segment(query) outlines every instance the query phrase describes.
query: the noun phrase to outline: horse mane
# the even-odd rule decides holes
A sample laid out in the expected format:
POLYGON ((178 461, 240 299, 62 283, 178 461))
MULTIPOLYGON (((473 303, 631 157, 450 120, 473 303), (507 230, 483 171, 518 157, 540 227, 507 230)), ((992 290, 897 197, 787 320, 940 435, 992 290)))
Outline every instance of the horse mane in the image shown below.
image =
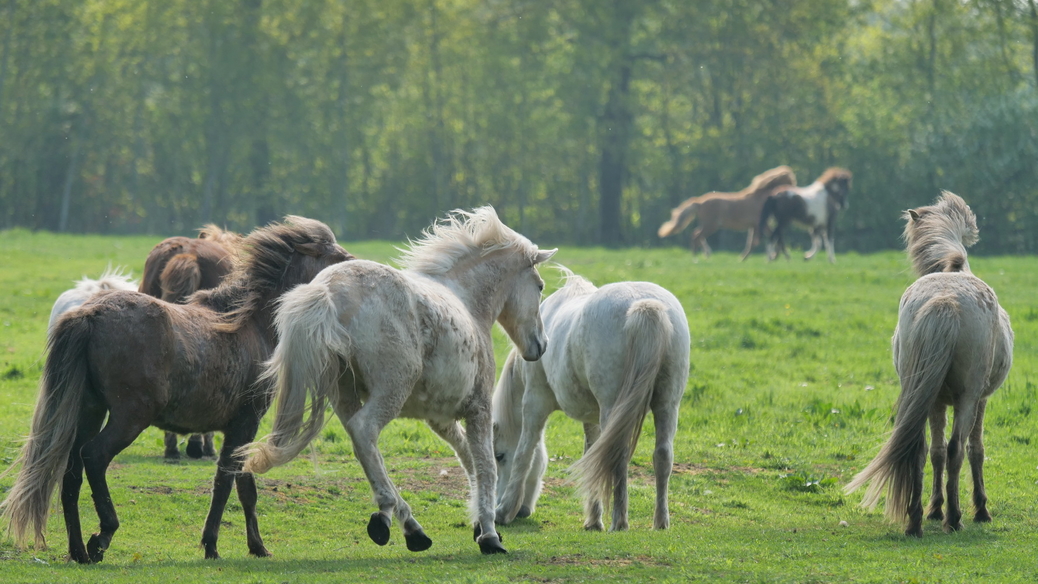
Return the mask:
POLYGON ((234 332, 240 329, 251 315, 268 299, 269 293, 280 286, 298 245, 310 244, 335 245, 335 236, 326 225, 316 220, 290 215, 281 223, 276 223, 257 229, 242 239, 237 247, 240 258, 231 272, 217 288, 196 292, 192 297, 223 314, 223 322, 216 328, 223 332, 234 332))
POLYGON ((796 186, 796 179, 795 174, 789 166, 783 165, 766 171, 754 177, 748 187, 739 192, 746 195, 758 192, 762 190, 770 190, 779 186, 796 186))
POLYGON ((563 284, 557 291, 565 291, 575 293, 590 293, 598 289, 592 282, 582 276, 576 274, 566 267, 558 263, 554 263, 552 267, 559 271, 562 277, 563 284))
POLYGON ((82 292, 91 293, 101 290, 121 290, 136 289, 136 285, 131 281, 132 273, 124 272, 122 267, 113 267, 109 264, 99 278, 95 280, 85 277, 75 283, 75 289, 82 292))
POLYGON ((817 181, 823 184, 827 184, 832 181, 841 179, 852 180, 852 173, 846 169, 838 167, 831 167, 824 171, 822 175, 818 177, 817 181))
POLYGON ((234 232, 227 231, 210 222, 198 230, 198 239, 207 239, 223 245, 229 249, 236 249, 238 245, 242 240, 242 236, 234 232))
POLYGON ((477 253, 481 257, 498 250, 508 250, 521 254, 532 263, 538 254, 538 247, 501 222, 492 206, 483 206, 470 211, 456 209, 424 230, 418 240, 409 240, 408 248, 400 250, 403 254, 399 261, 403 268, 430 275, 441 276, 447 274, 461 261, 477 253))
POLYGON ((918 276, 939 272, 971 272, 968 264, 966 248, 976 243, 980 237, 975 215, 962 198, 948 191, 944 191, 933 205, 904 211, 903 216, 907 221, 903 235, 906 245, 906 251, 918 276))

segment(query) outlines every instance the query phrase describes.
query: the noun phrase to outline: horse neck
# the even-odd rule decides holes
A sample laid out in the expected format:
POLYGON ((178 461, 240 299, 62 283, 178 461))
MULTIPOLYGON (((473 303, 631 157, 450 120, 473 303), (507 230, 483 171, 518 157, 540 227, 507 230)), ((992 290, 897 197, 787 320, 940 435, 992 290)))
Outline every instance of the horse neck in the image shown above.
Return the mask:
POLYGON ((515 261, 514 257, 504 256, 501 252, 497 252, 465 267, 451 270, 442 282, 454 291, 457 296, 464 302, 470 313, 475 319, 489 329, 502 311, 514 272, 511 263, 515 261))

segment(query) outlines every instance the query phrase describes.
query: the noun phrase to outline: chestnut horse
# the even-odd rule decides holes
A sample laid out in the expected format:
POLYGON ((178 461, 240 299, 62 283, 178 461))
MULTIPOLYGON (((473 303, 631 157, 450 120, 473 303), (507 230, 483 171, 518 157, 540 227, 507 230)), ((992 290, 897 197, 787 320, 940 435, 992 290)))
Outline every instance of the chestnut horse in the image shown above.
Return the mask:
MULTIPOLYGON (((184 304, 189 295, 201 289, 215 288, 232 270, 241 236, 233 232, 225 231, 213 224, 207 224, 200 231, 197 239, 179 236, 168 238, 155 246, 147 257, 139 291, 169 302, 184 304)), ((194 434, 189 437, 186 449, 187 455, 192 458, 216 457, 212 433, 194 434)), ((164 438, 166 460, 175 460, 180 458, 177 433, 166 432, 164 438)))
POLYGON ((851 172, 841 168, 833 167, 828 169, 813 183, 805 187, 786 187, 775 189, 764 203, 760 213, 758 230, 762 233, 767 233, 770 219, 775 218, 776 225, 770 234, 767 245, 768 260, 772 261, 781 253, 790 259, 782 237, 788 224, 795 223, 811 233, 812 245, 803 258, 808 261, 814 256, 823 242, 830 262, 835 263, 834 241, 835 235, 835 223, 838 213, 848 207, 848 198, 852 177, 851 172))
POLYGON ((959 475, 967 451, 974 487, 975 522, 990 522, 983 476, 983 421, 987 399, 1005 380, 1011 367, 1014 337, 1009 318, 990 286, 971 273, 965 249, 979 239, 974 214, 961 198, 946 190, 934 205, 906 211, 905 241, 918 280, 907 289, 900 301, 898 321, 892 341, 894 362, 901 384, 893 432, 874 460, 845 487, 848 494, 871 480, 862 505, 872 509, 887 485, 886 516, 893 521, 909 520, 905 535, 922 537, 922 499, 926 445, 925 429, 929 419, 932 442, 933 487, 927 518, 944 521, 945 532, 962 529, 959 499, 959 475), (955 410, 950 440, 945 444, 946 410, 950 405, 955 410), (942 479, 947 464, 947 512, 942 512, 942 479))
POLYGON ((711 192, 701 196, 691 198, 672 210, 671 219, 659 227, 658 236, 663 238, 680 232, 698 216, 700 225, 692 232, 691 247, 693 254, 697 246, 701 247, 706 258, 712 253, 706 239, 721 228, 748 232, 746 246, 739 259, 744 261, 759 239, 758 224, 763 204, 775 187, 796 185, 795 173, 787 166, 779 166, 754 177, 749 186, 736 193, 711 192))
POLYGON ((256 230, 243 241, 241 261, 220 287, 195 293, 185 305, 172 304, 131 290, 102 292, 59 320, 48 341, 48 351, 29 435, 18 461, 22 466, 1 508, 17 543, 22 544, 33 529, 37 545, 45 545, 44 532, 53 495, 59 481, 70 557, 80 563, 101 562, 119 524, 105 475, 111 460, 150 425, 180 433, 219 431, 225 433, 202 537, 206 558, 218 558, 217 537, 229 492, 235 484, 244 513, 249 553, 260 557, 269 555, 262 542, 256 516, 256 486, 252 474, 241 472, 242 462, 233 456, 234 449, 252 440, 271 397, 259 375, 277 341, 272 320, 275 301, 284 291, 311 280, 323 268, 352 258, 322 222, 290 216, 286 222, 256 230), (78 505, 84 470, 90 485, 101 528, 83 545, 78 505))

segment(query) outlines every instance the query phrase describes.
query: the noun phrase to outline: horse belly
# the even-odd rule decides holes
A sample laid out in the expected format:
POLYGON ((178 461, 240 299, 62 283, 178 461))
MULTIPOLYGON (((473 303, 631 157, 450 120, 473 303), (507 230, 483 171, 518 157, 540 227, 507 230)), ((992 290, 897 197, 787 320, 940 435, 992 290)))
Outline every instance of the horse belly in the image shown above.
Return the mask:
POLYGON ((450 358, 435 359, 427 362, 421 379, 416 383, 402 409, 400 416, 405 417, 430 420, 454 421, 459 418, 464 407, 471 397, 478 374, 477 360, 472 355, 456 354, 450 358))

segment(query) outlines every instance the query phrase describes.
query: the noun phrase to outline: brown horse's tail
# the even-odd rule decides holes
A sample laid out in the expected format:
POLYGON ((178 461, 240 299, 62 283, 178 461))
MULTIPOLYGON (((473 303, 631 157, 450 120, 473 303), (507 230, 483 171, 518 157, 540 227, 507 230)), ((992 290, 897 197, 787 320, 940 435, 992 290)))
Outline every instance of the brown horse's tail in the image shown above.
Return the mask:
POLYGON ((196 254, 182 253, 172 257, 167 263, 160 276, 160 283, 162 291, 161 299, 168 302, 179 303, 184 303, 188 296, 198 290, 201 282, 201 271, 196 254))
POLYGON ((661 225, 658 231, 658 237, 663 238, 680 232, 688 226, 694 219, 701 203, 697 202, 687 202, 672 210, 671 219, 661 225))
MULTIPOLYGON (((875 507, 885 486, 887 490, 885 514, 891 521, 903 521, 909 510, 913 485, 921 484, 926 452, 926 423, 951 364, 960 324, 954 299, 947 297, 936 297, 925 303, 909 326, 908 337, 897 352, 897 368, 902 385, 892 434, 877 456, 844 489, 849 494, 871 480, 861 505, 870 509, 875 507)), ((899 334, 895 334, 895 344, 899 342, 899 334)))
POLYGON ((313 282, 296 287, 282 296, 275 318, 279 341, 262 377, 263 381, 273 380, 277 409, 272 431, 264 440, 246 445, 238 450, 238 456, 250 455, 244 466, 244 472, 261 473, 292 460, 317 436, 324 424, 325 407, 330 393, 335 389, 340 373, 340 359, 348 360, 351 344, 347 331, 340 321, 337 307, 326 282, 313 282), (309 419, 305 418, 309 398, 309 419))
POLYGON ((30 529, 34 531, 36 546, 45 546, 44 532, 54 492, 65 471, 76 438, 83 397, 87 389, 88 379, 87 353, 91 334, 90 317, 74 314, 59 321, 48 340, 48 353, 32 420, 30 433, 18 459, 5 474, 21 464, 16 480, 0 507, 16 542, 22 546, 30 529))
POLYGON ((589 500, 599 499, 607 510, 614 485, 625 478, 628 466, 637 444, 644 418, 648 410, 658 374, 670 343, 673 327, 668 317, 667 307, 656 299, 643 299, 633 303, 627 311, 623 332, 625 339, 623 378, 614 404, 603 427, 599 438, 571 468, 581 490, 589 500))

